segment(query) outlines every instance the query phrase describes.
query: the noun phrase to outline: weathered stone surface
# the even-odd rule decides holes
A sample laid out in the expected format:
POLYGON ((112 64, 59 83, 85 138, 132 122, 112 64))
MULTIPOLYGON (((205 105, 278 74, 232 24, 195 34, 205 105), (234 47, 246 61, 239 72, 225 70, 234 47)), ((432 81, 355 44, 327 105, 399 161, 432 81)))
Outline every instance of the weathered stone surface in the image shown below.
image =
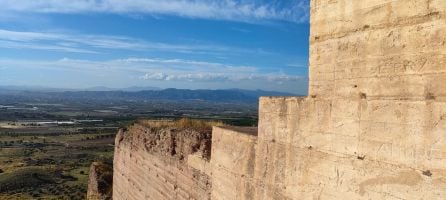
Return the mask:
POLYGON ((90 168, 89 175, 89 179, 87 195, 87 199, 90 200, 110 200, 112 199, 113 173, 113 166, 110 165, 112 164, 108 164, 100 162, 93 162, 90 168))
POLYGON ((133 199, 137 200, 146 199, 209 199, 211 192, 211 180, 207 174, 188 166, 188 161, 189 155, 199 154, 204 159, 210 159, 207 151, 210 141, 209 133, 201 133, 191 130, 179 130, 172 128, 166 128, 158 129, 136 124, 126 131, 120 131, 116 138, 116 143, 114 160, 113 193, 113 199, 133 199))
MULTIPOLYGON (((290 199, 311 199, 320 197, 326 199, 443 199, 446 195, 445 168, 445 156, 444 149, 446 136, 445 103, 434 101, 429 102, 419 101, 393 100, 334 100, 327 102, 311 98, 298 100, 298 119, 291 126, 288 121, 291 115, 287 115, 288 109, 276 109, 280 112, 269 111, 260 113, 259 134, 256 157, 256 169, 259 181, 267 181, 270 185, 260 189, 273 192, 272 194, 266 193, 256 199, 266 198, 274 198, 278 195, 290 199), (281 135, 275 132, 286 129, 290 134, 286 138, 274 137, 264 137, 260 134, 273 135, 281 135), (316 107, 316 102, 322 104, 316 107), (279 129, 274 127, 284 127, 279 129)), ((286 107, 286 98, 262 98, 260 105, 267 107, 286 107)))
POLYGON ((257 129, 255 128, 218 127, 214 127, 213 131, 211 164, 212 170, 212 199, 219 199, 223 200, 230 199, 244 199, 252 197, 254 190, 252 182, 252 178, 254 177, 255 163, 255 153, 257 129))

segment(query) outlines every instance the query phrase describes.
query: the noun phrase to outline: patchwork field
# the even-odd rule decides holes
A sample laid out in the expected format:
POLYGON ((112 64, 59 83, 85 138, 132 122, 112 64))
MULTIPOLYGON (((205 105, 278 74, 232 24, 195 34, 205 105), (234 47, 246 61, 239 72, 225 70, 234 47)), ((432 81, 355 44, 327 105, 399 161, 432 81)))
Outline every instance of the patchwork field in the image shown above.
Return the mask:
POLYGON ((113 147, 114 139, 117 128, 88 128, 76 126, 77 127, 63 127, 51 126, 38 128, 34 127, 8 129, 4 128, 0 129, 0 199, 85 199, 87 187, 89 169, 90 165, 93 161, 100 160, 106 162, 111 162, 113 157, 113 147))

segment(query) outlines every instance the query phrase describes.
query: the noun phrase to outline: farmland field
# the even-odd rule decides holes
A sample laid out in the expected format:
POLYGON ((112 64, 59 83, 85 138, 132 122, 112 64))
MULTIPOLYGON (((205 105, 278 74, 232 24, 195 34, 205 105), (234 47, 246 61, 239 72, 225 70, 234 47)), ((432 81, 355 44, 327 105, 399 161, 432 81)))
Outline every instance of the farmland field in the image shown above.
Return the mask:
POLYGON ((71 126, 61 127, 55 126, 25 127, 10 129, 0 128, 0 199, 80 199, 84 199, 86 193, 89 167, 92 162, 96 160, 101 160, 107 162, 111 162, 113 157, 113 148, 114 138, 117 128, 113 127, 109 128, 85 128, 80 124, 71 126))

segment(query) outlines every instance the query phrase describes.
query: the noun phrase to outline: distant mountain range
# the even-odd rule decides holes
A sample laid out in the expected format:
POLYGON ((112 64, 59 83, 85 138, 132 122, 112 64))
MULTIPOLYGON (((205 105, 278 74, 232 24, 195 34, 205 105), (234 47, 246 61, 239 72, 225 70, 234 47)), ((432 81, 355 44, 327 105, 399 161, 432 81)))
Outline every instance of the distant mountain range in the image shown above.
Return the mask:
POLYGON ((32 101, 36 100, 48 102, 71 101, 93 101, 97 102, 102 101, 127 101, 136 102, 159 101, 170 101, 174 102, 191 101, 202 101, 220 103, 257 103, 260 96, 298 96, 290 93, 258 90, 226 89, 224 90, 199 90, 177 89, 142 88, 136 87, 121 89, 115 89, 103 87, 90 88, 82 91, 50 88, 40 88, 0 86, 0 98, 9 99, 14 98, 15 100, 32 101))
POLYGON ((51 92, 55 92, 76 91, 124 91, 133 92, 137 91, 156 90, 162 90, 161 88, 155 87, 140 87, 136 86, 124 88, 112 88, 100 86, 82 89, 78 89, 60 88, 43 87, 37 86, 18 86, 12 85, 14 86, 0 86, 0 90, 4 90, 23 91, 30 91, 51 92))

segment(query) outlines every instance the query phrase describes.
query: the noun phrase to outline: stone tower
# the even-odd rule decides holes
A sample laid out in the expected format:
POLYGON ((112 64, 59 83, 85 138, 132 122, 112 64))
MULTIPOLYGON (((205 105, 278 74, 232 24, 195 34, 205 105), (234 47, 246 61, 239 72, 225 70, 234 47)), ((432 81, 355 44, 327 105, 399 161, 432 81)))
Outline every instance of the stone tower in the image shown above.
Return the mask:
POLYGON ((233 139, 228 144, 221 143, 220 137, 233 138, 237 136, 221 134, 222 129, 215 129, 212 158, 213 169, 213 199, 446 199, 446 0, 311 0, 310 72, 309 96, 304 98, 287 98, 265 97, 260 99, 260 117, 258 137, 249 136, 251 140, 233 139), (247 141, 234 148, 237 141, 247 141), (227 177, 232 177, 230 182, 227 177))

